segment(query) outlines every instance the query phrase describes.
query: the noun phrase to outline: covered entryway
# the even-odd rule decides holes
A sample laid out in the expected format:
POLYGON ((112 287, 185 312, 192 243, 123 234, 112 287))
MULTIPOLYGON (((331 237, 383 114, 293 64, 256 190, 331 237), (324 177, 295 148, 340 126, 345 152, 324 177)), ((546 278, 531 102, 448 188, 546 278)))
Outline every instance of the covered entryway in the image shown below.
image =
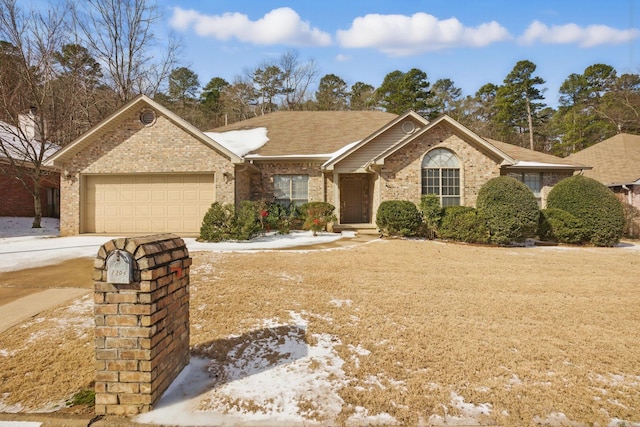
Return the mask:
POLYGON ((370 180, 368 174, 340 174, 340 224, 365 224, 371 221, 370 209, 371 203, 371 197, 370 180))
POLYGON ((182 234, 198 234, 204 215, 215 200, 214 173, 209 174, 148 174, 126 175, 92 175, 83 177, 84 199, 82 213, 82 232, 126 234, 170 232, 182 234))

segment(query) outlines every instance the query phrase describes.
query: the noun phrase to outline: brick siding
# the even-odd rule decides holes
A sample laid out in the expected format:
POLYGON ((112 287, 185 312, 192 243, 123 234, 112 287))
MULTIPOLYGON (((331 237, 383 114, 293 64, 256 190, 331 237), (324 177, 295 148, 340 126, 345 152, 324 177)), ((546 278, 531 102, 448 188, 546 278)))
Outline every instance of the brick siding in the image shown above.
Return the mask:
POLYGON ((172 234, 164 234, 144 237, 115 239, 104 244, 99 250, 94 266, 94 307, 96 359, 95 414, 133 415, 150 410, 175 378, 189 361, 189 271, 192 261, 183 240, 172 234), (117 249, 131 255, 133 260, 133 282, 129 284, 108 284, 107 258, 117 249))
POLYGON ((101 134, 92 136, 95 140, 85 149, 75 154, 69 162, 62 167, 61 198, 61 235, 77 235, 81 229, 80 211, 82 200, 81 196, 82 178, 83 174, 184 173, 208 172, 215 174, 215 200, 224 203, 235 203, 235 166, 228 158, 201 142, 170 119, 159 114, 155 122, 146 126, 140 122, 139 118, 144 109, 140 109, 116 120, 101 134))
MULTIPOLYGON (((31 217, 35 215, 34 201, 32 193, 15 177, 15 174, 11 174, 9 169, 4 173, 0 172, 0 199, 3 201, 0 204, 0 216, 31 217)), ((42 178, 40 182, 41 187, 40 192, 40 197, 43 217, 54 217, 59 216, 59 212, 55 211, 54 206, 49 204, 48 189, 60 189, 60 174, 52 172, 42 178)))

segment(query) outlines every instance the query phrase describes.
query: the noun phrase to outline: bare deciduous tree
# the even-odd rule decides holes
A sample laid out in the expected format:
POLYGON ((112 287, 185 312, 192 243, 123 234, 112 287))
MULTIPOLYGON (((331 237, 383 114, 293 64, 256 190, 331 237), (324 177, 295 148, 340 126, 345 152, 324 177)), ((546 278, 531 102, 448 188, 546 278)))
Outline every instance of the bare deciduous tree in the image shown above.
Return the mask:
POLYGON ((139 94, 153 95, 159 91, 160 86, 168 77, 177 64, 178 45, 172 37, 168 37, 166 44, 162 44, 154 32, 154 26, 161 18, 161 14, 155 4, 146 0, 89 0, 75 4, 73 16, 82 42, 102 66, 108 83, 116 93, 120 106, 139 94))
POLYGON ((306 63, 301 63, 298 57, 298 53, 294 51, 288 51, 280 57, 279 65, 283 75, 283 85, 285 100, 285 108, 288 110, 300 110, 310 96, 311 85, 317 80, 319 73, 319 68, 316 62, 312 60, 306 63))
POLYGON ((25 11, 19 8, 15 0, 0 0, 0 36, 3 60, 0 66, 0 148, 0 172, 11 174, 33 195, 35 213, 32 228, 40 228, 42 214, 41 181, 49 172, 42 166, 46 156, 51 154, 50 136, 58 132, 68 113, 62 93, 65 89, 56 84, 58 76, 55 69, 54 56, 66 42, 69 33, 66 19, 67 11, 62 4, 45 12, 35 10, 25 11))

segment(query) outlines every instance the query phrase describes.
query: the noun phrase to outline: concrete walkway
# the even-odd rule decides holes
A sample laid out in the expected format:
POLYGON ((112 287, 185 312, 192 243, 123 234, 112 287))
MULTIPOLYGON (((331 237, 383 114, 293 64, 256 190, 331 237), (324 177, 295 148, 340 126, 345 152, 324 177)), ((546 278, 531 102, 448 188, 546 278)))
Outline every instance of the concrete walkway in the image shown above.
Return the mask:
POLYGON ((54 288, 44 290, 18 299, 7 304, 0 306, 0 333, 48 309, 56 307, 66 302, 81 296, 88 294, 93 291, 89 289, 71 288, 54 288))

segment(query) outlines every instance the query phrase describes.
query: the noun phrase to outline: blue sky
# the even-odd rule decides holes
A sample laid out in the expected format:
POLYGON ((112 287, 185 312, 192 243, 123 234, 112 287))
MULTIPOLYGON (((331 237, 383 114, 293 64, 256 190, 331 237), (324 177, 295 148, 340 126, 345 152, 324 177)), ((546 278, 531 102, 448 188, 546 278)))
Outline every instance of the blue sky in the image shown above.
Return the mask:
POLYGON ((359 80, 378 87, 389 72, 396 70, 405 72, 412 68, 424 70, 432 84, 440 78, 449 78, 468 95, 472 95, 485 83, 500 84, 518 61, 528 59, 537 65, 536 74, 546 80, 546 103, 551 106, 557 105, 558 88, 570 73, 582 73, 589 64, 604 63, 612 66, 620 73, 640 73, 640 0, 395 0, 326 0, 322 1, 228 0, 158 0, 165 17, 164 25, 182 40, 182 62, 198 74, 203 86, 213 77, 222 77, 231 83, 235 77, 268 61, 274 61, 287 51, 296 50, 300 61, 314 60, 320 68, 319 75, 336 74, 351 85, 359 80))

